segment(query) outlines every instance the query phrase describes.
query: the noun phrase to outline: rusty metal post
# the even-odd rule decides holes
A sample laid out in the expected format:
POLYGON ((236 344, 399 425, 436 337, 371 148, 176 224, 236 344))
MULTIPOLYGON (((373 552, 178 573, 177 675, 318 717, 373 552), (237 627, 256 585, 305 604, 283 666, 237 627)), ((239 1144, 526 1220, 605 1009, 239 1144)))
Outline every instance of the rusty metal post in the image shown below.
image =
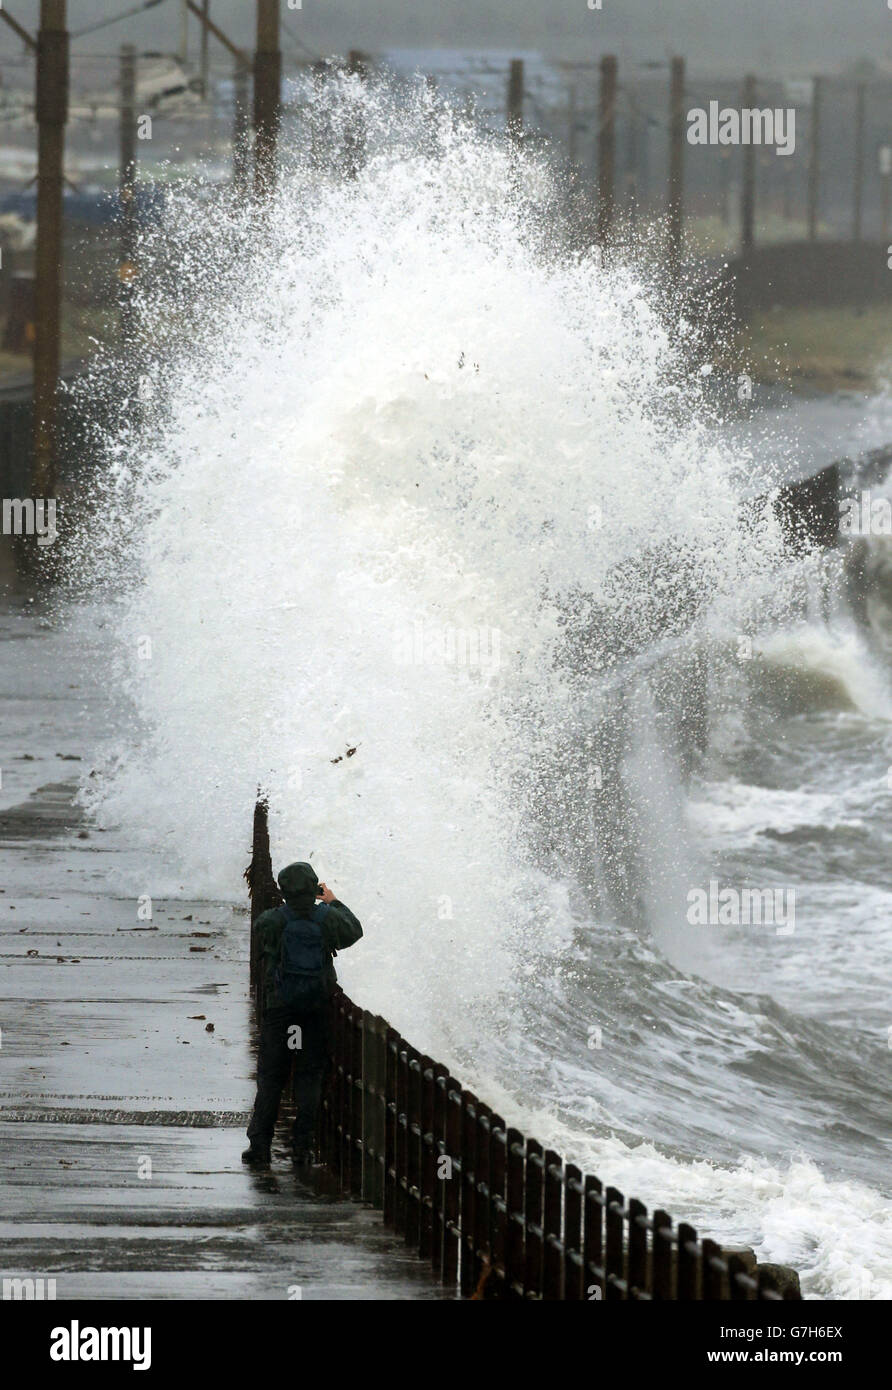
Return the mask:
POLYGON ((58 435, 58 407, 57 390, 61 351, 61 295, 64 158, 64 134, 68 110, 68 59, 69 39, 66 27, 66 0, 41 0, 40 25, 37 42, 36 110, 38 126, 37 217, 36 255, 33 441, 33 496, 45 498, 55 496, 58 435))
POLYGON ((277 149, 280 118, 281 55, 279 32, 280 19, 279 0, 257 0, 257 36, 254 66, 254 95, 253 118, 255 133, 254 157, 255 161, 254 194, 260 199, 267 197, 275 190, 277 149))

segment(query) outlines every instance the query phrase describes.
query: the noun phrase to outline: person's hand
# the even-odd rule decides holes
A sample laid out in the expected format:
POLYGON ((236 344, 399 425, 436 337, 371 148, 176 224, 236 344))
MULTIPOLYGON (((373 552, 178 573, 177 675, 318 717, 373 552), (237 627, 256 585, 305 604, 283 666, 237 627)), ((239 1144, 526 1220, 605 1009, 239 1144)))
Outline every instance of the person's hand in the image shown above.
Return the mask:
POLYGON ((323 882, 319 882, 317 887, 316 894, 324 903, 331 903, 335 896, 331 889, 323 882))

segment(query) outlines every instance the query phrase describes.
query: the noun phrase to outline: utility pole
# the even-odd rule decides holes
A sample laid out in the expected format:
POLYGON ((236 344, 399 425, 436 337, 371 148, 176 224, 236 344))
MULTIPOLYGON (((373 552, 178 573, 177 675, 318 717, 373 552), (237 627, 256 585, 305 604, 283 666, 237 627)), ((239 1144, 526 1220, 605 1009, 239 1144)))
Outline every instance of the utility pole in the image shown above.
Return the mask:
POLYGON ((208 23, 210 11, 210 0, 202 0, 202 21, 200 31, 200 82, 202 99, 207 102, 209 87, 209 32, 208 23))
POLYGON ((270 195, 275 189, 277 144, 280 119, 281 56, 279 29, 280 20, 279 0, 257 0, 257 36, 254 69, 254 109, 253 114, 255 134, 254 154, 255 164, 254 194, 261 199, 270 195))
POLYGON ((890 227, 890 182, 892 182, 892 146, 883 144, 878 151, 879 171, 881 182, 881 222, 882 240, 884 244, 888 243, 890 227))
POLYGON ((719 151, 720 159, 720 214, 722 225, 726 227, 730 225, 730 171, 729 152, 728 148, 724 148, 719 151))
MULTIPOLYGON (((344 167, 345 177, 349 179, 357 178, 366 156, 366 133, 364 113, 357 104, 349 114, 344 133, 344 167)), ((348 52, 346 70, 348 74, 359 79, 360 84, 365 84, 369 76, 369 65, 368 56, 361 50, 354 49, 348 52)))
POLYGON ((822 79, 816 76, 813 80, 813 88, 808 175, 808 239, 814 241, 817 236, 820 182, 820 132, 822 93, 822 79))
POLYGON ((184 67, 187 62, 188 58, 188 15, 189 7, 186 0, 180 0, 180 24, 179 57, 180 62, 184 67))
POLYGON ((506 128, 509 139, 518 143, 522 138, 523 134, 523 107, 525 82, 524 77, 524 61, 520 59, 512 59, 510 66, 507 96, 507 111, 506 128))
POLYGON ((137 230, 135 198, 136 190, 136 169, 135 136, 136 52, 133 45, 123 45, 120 54, 120 138, 119 195, 121 214, 121 244, 119 274, 121 285, 121 335, 125 341, 130 337, 133 319, 133 284, 135 273, 137 230))
POLYGON ((864 82, 858 82, 856 90, 855 119, 855 146, 853 202, 853 239, 857 242, 862 240, 863 207, 864 140, 865 124, 866 87, 864 82))
MULTIPOLYGON (((209 0, 203 0, 200 9, 195 0, 185 0, 186 10, 194 15, 200 22, 203 44, 212 36, 225 47, 235 60, 234 75, 233 173, 233 182, 237 192, 247 193, 249 180, 248 160, 249 146, 249 98, 247 85, 251 62, 249 55, 241 49, 211 20, 209 0)), ((206 69, 206 56, 203 60, 206 69)))
POLYGON ((572 171, 576 169, 578 145, 577 114, 577 91, 575 82, 571 82, 568 92, 568 163, 572 171))
POLYGON ((638 151, 640 119, 638 110, 633 101, 630 108, 627 134, 626 157, 626 192, 627 214, 630 227, 634 227, 638 211, 638 151))
POLYGON ((0 17, 17 35, 31 52, 36 52, 36 42, 30 33, 21 25, 6 11, 0 6, 0 17))
POLYGON ((232 154, 233 166, 233 185, 238 198, 247 197, 250 185, 250 102, 249 71, 243 62, 236 61, 233 72, 234 107, 233 114, 232 154))
MULTIPOLYGON (((756 150, 754 144, 750 143, 743 146, 743 161, 741 203, 741 245, 743 254, 747 255, 753 248, 754 240, 756 181, 756 150)), ((749 75, 744 78, 742 101, 743 110, 755 110, 757 101, 756 80, 755 75, 749 75)))
POLYGON ((599 156, 598 175, 598 241, 603 244, 610 236, 614 217, 615 201, 615 141, 617 90, 617 58, 612 55, 605 55, 601 60, 600 75, 598 149, 599 156))
POLYGON ((685 127, 685 60, 675 56, 671 61, 669 126, 670 141, 668 195, 667 207, 668 225, 669 273, 673 282, 677 279, 681 266, 683 243, 683 172, 685 127))
POLYGON ((39 31, 37 41, 36 111, 38 130, 37 215, 33 408, 33 496, 48 498, 55 496, 58 422, 57 390, 60 361, 63 180, 64 176, 64 134, 68 108, 68 34, 66 28, 66 0, 41 0, 39 31))

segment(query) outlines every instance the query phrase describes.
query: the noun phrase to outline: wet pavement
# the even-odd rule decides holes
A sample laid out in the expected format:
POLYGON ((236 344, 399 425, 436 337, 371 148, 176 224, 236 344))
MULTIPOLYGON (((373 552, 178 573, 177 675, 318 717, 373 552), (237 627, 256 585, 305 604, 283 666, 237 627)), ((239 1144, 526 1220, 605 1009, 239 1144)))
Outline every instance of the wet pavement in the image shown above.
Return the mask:
POLYGON ((0 1234, 0 1277, 55 1277, 57 1299, 435 1299, 444 1297, 425 1267, 382 1227, 380 1215, 333 1192, 324 1173, 307 1182, 294 1175, 281 1146, 270 1174, 253 1174, 240 1165, 254 1066, 248 980, 247 911, 225 903, 154 899, 151 920, 139 917, 139 883, 130 897, 124 890, 132 857, 112 832, 96 831, 73 803, 76 780, 102 708, 102 692, 91 683, 89 654, 73 650, 71 639, 22 603, 0 606, 0 1234))

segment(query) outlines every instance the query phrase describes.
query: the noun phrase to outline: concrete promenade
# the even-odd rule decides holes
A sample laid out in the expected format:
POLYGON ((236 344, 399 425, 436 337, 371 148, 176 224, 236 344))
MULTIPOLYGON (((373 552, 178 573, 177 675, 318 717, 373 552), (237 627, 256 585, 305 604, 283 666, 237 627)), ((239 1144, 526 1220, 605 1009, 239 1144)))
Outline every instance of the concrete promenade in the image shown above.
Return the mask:
POLYGON ((380 1215, 331 1191, 325 1175, 308 1184, 296 1177, 281 1149, 270 1174, 251 1174, 240 1163, 254 1070, 248 983, 247 912, 224 903, 155 899, 151 923, 137 918, 138 886, 130 897, 119 888, 138 863, 114 832, 101 833, 85 821, 71 800, 104 707, 89 655, 29 605, 13 600, 0 607, 0 1277, 56 1278, 56 1298, 433 1300, 444 1297, 425 1267, 382 1227, 380 1215))

